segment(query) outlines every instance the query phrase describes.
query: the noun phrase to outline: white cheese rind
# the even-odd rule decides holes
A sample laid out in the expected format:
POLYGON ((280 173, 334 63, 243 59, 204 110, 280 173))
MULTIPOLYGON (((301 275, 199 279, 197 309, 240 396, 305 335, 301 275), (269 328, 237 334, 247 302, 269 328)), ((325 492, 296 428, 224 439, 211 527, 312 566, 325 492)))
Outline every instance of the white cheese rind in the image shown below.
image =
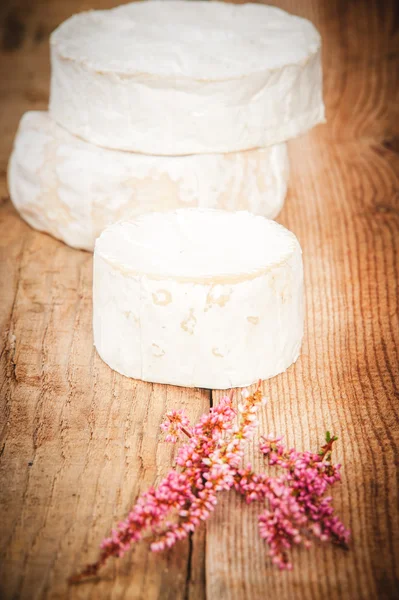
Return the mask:
POLYGON ((126 376, 152 382, 216 389, 247 386, 260 379, 266 379, 283 372, 298 358, 303 334, 303 271, 300 245, 294 235, 275 222, 243 212, 234 213, 196 209, 185 209, 168 213, 147 215, 129 223, 119 223, 107 228, 97 240, 94 255, 93 300, 93 319, 94 343, 101 358, 113 369, 126 376))
POLYGON ((9 187, 12 200, 22 217, 32 226, 48 233, 74 247, 93 250, 95 240, 105 227, 119 220, 127 220, 145 212, 168 210, 181 207, 195 206, 233 210, 246 210, 271 218, 277 216, 283 204, 286 193, 288 174, 288 156, 285 144, 239 153, 182 156, 178 157, 150 156, 106 149, 92 145, 74 136, 59 126, 44 112, 27 112, 21 120, 9 166, 9 187))
POLYGON ((50 112, 54 119, 74 134, 101 146, 150 154, 175 155, 238 151, 280 143, 301 134, 324 120, 320 36, 311 23, 273 7, 252 4, 236 5, 225 2, 137 2, 106 11, 92 11, 70 17, 51 36, 52 75, 51 79, 50 112))

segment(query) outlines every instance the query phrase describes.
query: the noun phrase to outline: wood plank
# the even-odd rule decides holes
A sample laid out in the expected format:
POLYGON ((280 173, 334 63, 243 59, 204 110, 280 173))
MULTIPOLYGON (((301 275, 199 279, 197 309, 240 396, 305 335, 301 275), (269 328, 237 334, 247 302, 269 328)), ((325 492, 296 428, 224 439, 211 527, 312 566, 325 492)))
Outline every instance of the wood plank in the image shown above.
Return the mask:
MULTIPOLYGON (((1 460, 2 555, 0 577, 4 597, 31 598, 66 597, 66 576, 81 565, 95 558, 100 540, 120 518, 124 517, 137 495, 163 476, 171 464, 173 450, 161 440, 159 426, 165 410, 184 405, 193 418, 198 418, 209 406, 209 393, 132 381, 112 372, 94 352, 91 327, 91 254, 71 250, 57 241, 33 231, 23 224, 8 202, 1 208, 0 232, 1 246, 1 280, 10 282, 2 299, 5 346, 1 361, 2 394, 6 411, 0 446, 3 450, 1 460)), ((168 590, 164 598, 186 598, 193 569, 188 562, 191 555, 188 542, 167 555, 148 555, 148 544, 143 544, 121 562, 105 569, 101 581, 71 590, 70 597, 130 597, 158 598, 162 589, 168 590)), ((193 543, 197 555, 197 542, 203 549, 204 538, 198 537, 193 543)))
MULTIPOLYGON (((152 555, 145 542, 120 561, 111 562, 98 581, 72 587, 67 586, 66 577, 87 562, 95 559, 100 541, 126 513, 138 495, 165 475, 173 460, 173 449, 159 438, 159 425, 166 410, 184 406, 194 420, 209 408, 210 392, 154 385, 132 381, 111 371, 95 353, 92 340, 91 315, 92 255, 73 250, 46 235, 35 232, 21 220, 9 202, 6 185, 6 168, 18 120, 27 109, 46 109, 49 83, 48 34, 60 22, 74 12, 92 7, 88 3, 74 0, 66 2, 9 2, 1 5, 3 25, 0 35, 3 43, 0 59, 0 126, 2 133, 0 152, 0 328, 2 335, 0 374, 2 403, 0 449, 2 453, 0 464, 0 521, 2 525, 0 552, 0 598, 92 598, 199 599, 204 597, 204 558, 205 530, 167 554, 152 555)), ((97 2, 96 6, 111 6, 110 2, 97 2)))
MULTIPOLYGON (((292 573, 282 575, 272 569, 256 528, 256 509, 244 510, 240 499, 230 494, 207 527, 207 589, 209 597, 234 598, 260 598, 264 589, 283 598, 321 598, 333 593, 338 598, 367 598, 394 597, 397 572, 398 527, 396 463, 398 456, 397 434, 398 430, 398 360, 399 334, 397 304, 398 256, 398 213, 387 193, 392 180, 391 152, 361 142, 341 144, 335 150, 321 140, 309 140, 293 145, 295 190, 289 202, 301 208, 295 216, 296 230, 304 251, 307 311, 306 334, 301 359, 287 373, 264 384, 264 392, 270 399, 270 405, 265 408, 260 430, 264 435, 270 431, 285 435, 288 444, 303 449, 316 449, 328 429, 340 437, 336 447, 336 459, 343 464, 343 483, 335 489, 334 498, 338 512, 353 531, 353 542, 349 553, 333 548, 319 548, 294 554, 296 566, 292 573), (372 185, 375 177, 379 179, 379 186, 372 185), (359 187, 357 176, 364 180, 359 187)), ((252 444, 247 458, 262 469, 262 462, 256 445, 252 444)), ((287 225, 291 218, 287 210, 280 220, 287 225)), ((214 393, 214 402, 221 396, 214 393)))
MULTIPOLYGON (((343 463, 343 482, 334 493, 336 509, 354 533, 350 553, 323 546, 295 553, 295 571, 283 575, 272 569, 257 533, 257 507, 244 507, 234 493, 225 496, 207 526, 169 553, 153 556, 143 543, 121 561, 110 563, 98 581, 67 588, 66 578, 77 566, 95 558, 98 542, 126 512, 139 493, 162 476, 172 463, 172 449, 159 439, 159 423, 166 409, 184 405, 195 420, 209 406, 210 392, 146 384, 128 380, 109 370, 93 351, 91 328, 91 255, 71 249, 23 224, 8 200, 5 177, 8 158, 18 121, 25 110, 46 108, 49 82, 48 33, 74 11, 117 5, 119 1, 53 0, 4 0, 0 5, 0 274, 0 394, 2 405, 0 420, 0 565, 0 597, 25 599, 74 598, 150 599, 157 598, 256 600, 267 595, 308 600, 333 594, 338 598, 394 598, 399 591, 397 490, 398 378, 398 126, 398 11, 394 0, 329 0, 277 0, 274 4, 311 19, 323 32, 327 125, 289 145, 293 165, 289 198, 279 221, 296 232, 304 250, 307 303, 306 334, 302 357, 289 372, 264 384, 270 403, 263 413, 260 431, 277 431, 300 448, 315 448, 327 428, 339 435, 336 457, 343 463)), ((247 456, 259 469, 263 464, 253 441, 247 456)))
MULTIPOLYGON (((318 127, 312 134, 289 143, 292 168, 289 198, 278 220, 296 233, 303 248, 307 308, 306 333, 301 358, 287 373, 263 384, 271 404, 265 408, 259 431, 284 434, 288 444, 303 449, 316 449, 327 429, 339 435, 335 458, 343 464, 343 482, 334 491, 335 508, 354 533, 350 552, 325 546, 294 553, 294 571, 283 575, 271 568, 266 549, 259 537, 256 522, 260 509, 244 507, 241 499, 232 494, 226 495, 207 528, 206 565, 207 597, 233 600, 246 598, 257 599, 266 595, 303 600, 331 597, 346 599, 393 598, 398 595, 398 531, 397 494, 399 345, 398 292, 399 213, 397 176, 399 172, 397 98, 398 31, 394 19, 394 3, 332 1, 327 3, 284 1, 272 3, 312 19, 322 32, 324 43, 325 84, 328 125, 318 127)), ((262 470, 263 464, 255 441, 248 450, 247 458, 262 470)), ((220 399, 220 393, 213 393, 214 404, 220 399)))

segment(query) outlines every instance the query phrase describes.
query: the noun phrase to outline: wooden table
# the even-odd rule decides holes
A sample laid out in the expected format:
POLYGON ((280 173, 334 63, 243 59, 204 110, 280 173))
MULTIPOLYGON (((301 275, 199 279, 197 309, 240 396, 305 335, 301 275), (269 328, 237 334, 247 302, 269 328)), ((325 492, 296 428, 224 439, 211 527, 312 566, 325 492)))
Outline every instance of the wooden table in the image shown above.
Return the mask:
MULTIPOLYGON (((115 522, 125 515, 139 493, 162 477, 173 462, 173 449, 159 436, 159 426, 166 409, 184 406, 194 420, 221 397, 221 393, 149 384, 123 378, 103 364, 93 348, 91 324, 92 255, 69 248, 48 236, 34 231, 20 219, 9 200, 6 185, 7 163, 18 121, 25 110, 47 108, 49 78, 48 35, 55 26, 75 11, 117 4, 106 0, 2 0, 0 11, 0 128, 0 207, 1 457, 1 564, 0 585, 3 599, 87 599, 256 600, 267 597, 298 600, 393 598, 398 592, 398 514, 397 510, 398 420, 398 240, 399 103, 398 98, 398 7, 394 0, 282 0, 274 3, 314 21, 324 39, 325 96, 329 123, 290 144, 292 172, 289 196, 279 221, 295 232, 303 246, 307 297, 306 332, 301 359, 286 373, 263 384, 270 402, 261 419, 261 432, 276 431, 301 449, 316 449, 327 428, 339 436, 335 457, 343 464, 343 482, 333 492, 337 512, 354 533, 350 551, 324 546, 294 552, 294 571, 284 575, 272 568, 257 531, 257 507, 246 508, 234 492, 222 496, 213 517, 191 539, 160 555, 151 555, 145 542, 118 561, 111 561, 98 580, 68 588, 66 577, 97 554, 97 545, 115 522)), ((248 458, 261 467, 256 441, 249 445, 248 458)))

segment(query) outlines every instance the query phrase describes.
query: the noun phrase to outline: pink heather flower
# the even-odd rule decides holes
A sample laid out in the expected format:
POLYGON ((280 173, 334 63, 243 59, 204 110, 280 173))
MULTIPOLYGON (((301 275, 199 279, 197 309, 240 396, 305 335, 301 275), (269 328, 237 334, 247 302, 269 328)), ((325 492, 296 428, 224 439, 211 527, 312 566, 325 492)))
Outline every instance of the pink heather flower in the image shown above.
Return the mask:
POLYGON ((191 435, 190 424, 188 417, 185 415, 183 410, 171 410, 166 413, 165 418, 160 427, 163 432, 167 433, 165 441, 174 443, 185 435, 191 435))
POLYGON ((141 540, 146 531, 150 531, 154 538, 150 549, 157 551, 171 547, 176 541, 186 538, 204 520, 208 518, 217 503, 217 492, 230 489, 234 484, 234 475, 243 453, 243 443, 252 433, 256 427, 256 414, 263 402, 259 384, 257 390, 252 394, 244 395, 239 417, 238 426, 234 424, 236 413, 232 406, 232 395, 223 397, 217 406, 212 408, 208 414, 203 415, 198 423, 192 428, 183 411, 169 411, 161 427, 166 434, 166 440, 175 441, 184 433, 188 438, 188 442, 180 448, 176 461, 180 471, 172 470, 157 488, 152 488, 141 496, 126 519, 118 524, 109 537, 102 542, 100 556, 96 563, 89 565, 79 574, 70 580, 75 581, 94 575, 110 556, 121 556, 135 543, 141 540), (174 521, 169 520, 172 516, 174 521))
POLYGON ((270 435, 261 442, 260 447, 270 465, 278 466, 283 470, 283 474, 277 477, 268 477, 254 473, 249 464, 246 469, 237 471, 235 478, 235 489, 246 497, 247 502, 263 501, 267 506, 259 517, 259 527, 260 535, 269 544, 269 552, 273 562, 281 569, 291 569, 292 565, 288 557, 288 551, 292 546, 303 543, 306 548, 310 546, 309 538, 313 536, 322 541, 333 541, 345 547, 349 541, 350 533, 333 513, 331 504, 332 498, 324 496, 328 487, 340 479, 340 465, 333 466, 331 462, 331 448, 336 439, 327 432, 326 443, 318 454, 307 452, 298 452, 294 449, 286 450, 280 439, 270 435))
POLYGON ((175 442, 184 435, 188 441, 179 449, 176 461, 178 469, 171 470, 156 488, 151 488, 141 496, 125 520, 121 522, 102 543, 99 559, 70 580, 77 581, 96 574, 109 557, 123 555, 133 544, 142 540, 146 532, 152 533, 151 551, 159 551, 169 548, 192 533, 201 522, 209 518, 217 503, 217 492, 233 488, 245 497, 247 503, 257 501, 264 505, 259 518, 259 533, 268 545, 272 562, 282 569, 292 569, 287 552, 295 545, 302 544, 309 548, 311 536, 324 541, 332 540, 346 546, 349 539, 349 533, 338 518, 334 516, 330 497, 324 495, 328 487, 340 479, 340 465, 332 466, 331 451, 335 438, 327 434, 326 443, 318 454, 286 449, 280 438, 269 436, 262 441, 261 450, 269 464, 281 468, 282 474, 272 477, 262 473, 256 475, 250 465, 240 469, 245 441, 252 435, 257 425, 257 412, 265 402, 259 386, 253 394, 245 390, 236 412, 232 405, 232 394, 225 397, 192 427, 182 410, 168 412, 161 428, 165 432, 167 441, 175 442))

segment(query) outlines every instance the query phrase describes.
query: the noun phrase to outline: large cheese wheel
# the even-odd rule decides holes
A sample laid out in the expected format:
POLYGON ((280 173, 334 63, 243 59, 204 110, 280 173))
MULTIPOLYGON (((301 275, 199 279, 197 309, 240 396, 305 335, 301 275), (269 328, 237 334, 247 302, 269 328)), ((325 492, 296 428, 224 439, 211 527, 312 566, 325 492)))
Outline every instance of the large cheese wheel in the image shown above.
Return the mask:
POLYGON ((107 225, 119 220, 132 218, 144 212, 168 210, 179 207, 196 206, 234 210, 246 209, 273 219, 281 209, 286 193, 288 170, 288 156, 285 144, 239 153, 170 157, 145 155, 106 149, 89 144, 70 134, 58 125, 44 112, 30 112, 25 114, 20 124, 9 166, 9 187, 12 200, 24 219, 35 228, 49 233, 74 247, 93 250, 95 239, 107 225))
POLYGON ((93 143, 107 147, 153 154, 178 155, 196 153, 230 152, 279 143, 298 135, 324 120, 319 34, 310 22, 273 7, 254 4, 235 5, 230 3, 165 1, 161 2, 137 2, 109 10, 85 12, 68 19, 51 36, 52 69, 50 111, 54 119, 70 131, 93 143))
POLYGON ((248 385, 258 380, 269 378, 286 370, 298 358, 303 332, 303 277, 301 249, 295 236, 276 222, 241 211, 236 213, 207 209, 181 209, 175 211, 143 215, 134 220, 115 224, 106 229, 96 241, 94 257, 93 310, 94 343, 100 356, 113 369, 127 376, 148 381, 186 386, 223 389, 248 385))

